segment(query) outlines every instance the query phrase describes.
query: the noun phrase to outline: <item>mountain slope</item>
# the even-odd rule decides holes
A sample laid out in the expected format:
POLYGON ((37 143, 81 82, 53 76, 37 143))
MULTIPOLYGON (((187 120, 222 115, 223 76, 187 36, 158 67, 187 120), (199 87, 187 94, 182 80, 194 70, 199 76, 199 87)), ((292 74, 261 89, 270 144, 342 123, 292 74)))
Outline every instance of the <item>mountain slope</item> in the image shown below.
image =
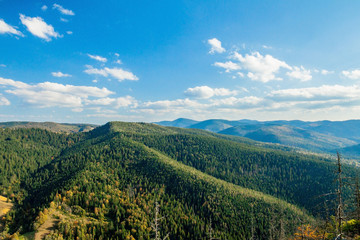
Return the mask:
MULTIPOLYGON (((242 141, 237 137, 229 137, 195 129, 186 129, 160 126, 155 124, 112 122, 86 133, 68 135, 51 133, 43 130, 39 136, 45 133, 56 136, 64 136, 75 140, 52 155, 55 159, 22 176, 21 188, 12 199, 18 204, 10 213, 14 221, 5 222, 11 234, 20 228, 31 231, 40 226, 43 218, 48 212, 61 211, 60 219, 55 231, 51 233, 53 237, 88 239, 110 238, 151 239, 153 233, 151 226, 156 211, 155 204, 159 202, 159 214, 165 217, 161 223, 163 233, 169 233, 171 239, 207 239, 206 230, 211 226, 216 237, 223 239, 250 239, 252 235, 258 239, 278 238, 282 232, 278 229, 284 229, 287 235, 291 234, 301 221, 313 221, 311 216, 295 205, 300 206, 315 214, 322 212, 314 206, 324 201, 317 196, 333 191, 333 173, 334 165, 326 159, 294 154, 255 146, 253 141, 242 141), (238 139, 238 143, 229 139, 238 139)), ((351 176, 357 174, 355 170, 344 167, 344 175, 351 176)), ((26 138, 18 138, 20 142, 26 138)), ((6 130, 10 132, 21 130, 6 130)))
POLYGON ((85 132, 93 130, 98 125, 90 124, 70 124, 64 123, 44 122, 1 122, 0 124, 0 128, 9 128, 13 129, 20 128, 34 128, 43 129, 55 132, 63 132, 68 133, 81 132, 85 132))

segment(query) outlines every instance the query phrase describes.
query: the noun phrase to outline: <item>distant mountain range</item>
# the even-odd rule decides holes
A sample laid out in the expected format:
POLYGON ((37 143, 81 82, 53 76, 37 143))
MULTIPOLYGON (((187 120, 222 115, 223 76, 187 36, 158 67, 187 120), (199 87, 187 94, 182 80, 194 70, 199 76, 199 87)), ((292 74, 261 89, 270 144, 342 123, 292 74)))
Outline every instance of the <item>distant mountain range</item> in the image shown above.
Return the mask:
POLYGON ((157 122, 158 125, 179 127, 200 129, 222 134, 245 137, 256 141, 274 143, 304 149, 310 151, 332 153, 336 151, 353 156, 360 156, 360 127, 360 120, 336 121, 321 121, 309 122, 297 120, 289 121, 282 120, 276 121, 263 121, 249 120, 245 119, 236 121, 232 121, 221 119, 213 119, 202 121, 197 121, 190 119, 180 118, 173 121, 167 121, 157 122))

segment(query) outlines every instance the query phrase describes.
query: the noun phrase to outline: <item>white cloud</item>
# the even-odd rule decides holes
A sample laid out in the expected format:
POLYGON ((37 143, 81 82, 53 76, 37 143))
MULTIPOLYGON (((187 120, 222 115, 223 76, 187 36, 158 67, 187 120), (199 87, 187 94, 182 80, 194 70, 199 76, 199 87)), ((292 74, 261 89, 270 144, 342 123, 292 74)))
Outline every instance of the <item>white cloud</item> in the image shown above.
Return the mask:
POLYGON ((305 88, 295 89, 288 89, 272 91, 268 96, 271 99, 279 101, 312 101, 342 99, 360 99, 360 87, 356 85, 352 86, 330 85, 322 85, 324 86, 316 87, 305 88))
POLYGON ((257 97, 253 96, 249 96, 249 97, 238 98, 234 97, 225 98, 221 99, 217 99, 211 100, 211 106, 213 107, 238 108, 245 109, 257 107, 264 107, 264 99, 262 98, 257 97))
POLYGON ((301 80, 302 81, 308 81, 312 79, 311 71, 306 69, 302 66, 300 68, 295 66, 291 72, 287 72, 286 75, 292 78, 301 80))
POLYGON ((126 96, 124 97, 120 97, 116 99, 116 103, 115 107, 117 108, 133 106, 133 107, 137 107, 138 104, 136 99, 130 96, 126 96))
POLYGON ((22 24, 26 26, 28 31, 34 35, 47 41, 51 41, 51 38, 55 38, 62 37, 59 33, 55 32, 55 31, 52 25, 48 25, 41 17, 28 17, 22 14, 20 14, 20 19, 22 23, 22 24))
POLYGON ((82 108, 74 108, 70 111, 75 112, 83 112, 84 109, 82 108))
POLYGON ((16 28, 8 24, 2 19, 0 19, 0 34, 13 34, 19 36, 23 36, 23 35, 20 31, 16 30, 16 28))
POLYGON ((0 85, 11 86, 17 88, 28 88, 31 86, 23 82, 19 81, 15 81, 11 79, 7 79, 3 78, 0 77, 0 85))
POLYGON ((87 104, 95 105, 106 106, 113 104, 116 100, 114 98, 110 98, 106 97, 108 98, 103 98, 92 100, 87 101, 87 104))
POLYGON ((64 18, 60 18, 60 21, 65 22, 69 22, 69 20, 64 18))
POLYGON ((65 32, 69 35, 72 35, 74 33, 71 31, 67 31, 65 32))
POLYGON ((121 55, 118 53, 114 53, 115 56, 118 57, 121 55))
POLYGON ((108 98, 110 97, 105 98, 101 98, 94 100, 87 100, 86 103, 87 105, 106 106, 112 106, 116 108, 129 107, 136 107, 138 104, 136 99, 130 96, 124 96, 126 97, 112 98, 108 98))
POLYGON ((237 72, 238 75, 243 78, 244 76, 245 75, 241 72, 237 72))
POLYGON ((214 66, 220 67, 226 69, 226 72, 231 72, 229 71, 238 70, 242 68, 237 64, 231 61, 226 61, 228 62, 216 62, 215 61, 214 66))
POLYGON ((208 40, 208 44, 210 44, 211 48, 209 52, 210 54, 221 53, 225 52, 226 50, 221 45, 221 41, 217 40, 219 39, 213 38, 208 40))
POLYGON ((358 69, 351 71, 342 71, 342 74, 347 78, 354 80, 360 79, 360 70, 358 69))
POLYGON ((122 61, 118 59, 118 60, 115 61, 115 63, 120 64, 122 64, 122 61))
POLYGON ((49 8, 45 5, 43 5, 41 8, 42 11, 45 11, 49 8))
POLYGON ((104 69, 96 69, 89 65, 86 65, 87 69, 84 72, 88 74, 92 74, 99 75, 106 77, 111 76, 117 79, 118 81, 131 80, 135 81, 138 80, 138 77, 136 76, 131 72, 124 70, 120 68, 109 68, 105 67, 104 69))
POLYGON ((199 107, 203 105, 201 104, 196 101, 191 100, 186 98, 187 99, 168 100, 155 101, 151 101, 145 102, 142 106, 142 107, 152 109, 169 109, 184 108, 199 107))
POLYGON ((106 77, 108 76, 108 73, 103 69, 98 69, 94 68, 90 65, 85 65, 86 69, 87 68, 84 72, 91 75, 100 75, 106 77))
POLYGON ((228 89, 222 88, 211 88, 207 86, 198 86, 193 88, 189 88, 185 91, 185 95, 192 97, 203 99, 212 98, 210 97, 217 96, 223 96, 236 95, 237 93, 237 91, 232 91, 228 89))
POLYGON ((65 74, 61 72, 52 72, 52 74, 51 72, 52 76, 57 77, 70 77, 73 75, 67 74, 65 74))
POLYGON ((6 67, 6 65, 4 64, 0 64, 0 67, 6 67))
POLYGON ((10 105, 10 102, 7 98, 3 97, 0 93, 0 106, 5 106, 10 105))
POLYGON ((262 47, 265 49, 272 49, 272 47, 271 46, 263 45, 262 47))
POLYGON ((104 57, 103 57, 96 55, 87 54, 90 58, 101 62, 105 62, 103 63, 107 62, 107 59, 104 57))
POLYGON ((85 102, 90 98, 104 98, 115 93, 105 88, 101 88, 86 86, 82 86, 66 85, 55 83, 49 82, 45 82, 32 85, 20 81, 16 81, 9 79, 0 78, 0 85, 10 88, 4 92, 15 95, 21 98, 26 102, 35 105, 39 107, 52 107, 56 106, 61 107, 77 108, 82 107, 85 102))
POLYGON ((322 69, 320 73, 323 75, 327 75, 335 73, 333 72, 335 71, 330 71, 323 69, 322 69))
POLYGON ((62 5, 57 4, 53 4, 53 9, 56 9, 61 13, 65 15, 67 15, 74 16, 75 14, 72 10, 66 9, 61 6, 62 5))
POLYGON ((232 58, 238 60, 240 63, 240 67, 244 69, 249 70, 247 76, 252 80, 260 81, 265 83, 274 80, 283 80, 280 78, 274 75, 279 72, 280 68, 293 69, 285 62, 279 60, 270 55, 263 56, 258 52, 252 53, 251 55, 247 54, 244 56, 236 52, 235 52, 232 58))
POLYGON ((128 71, 126 71, 120 68, 109 68, 105 67, 105 71, 115 78, 119 80, 120 81, 127 80, 131 80, 135 81, 139 78, 132 73, 128 71))

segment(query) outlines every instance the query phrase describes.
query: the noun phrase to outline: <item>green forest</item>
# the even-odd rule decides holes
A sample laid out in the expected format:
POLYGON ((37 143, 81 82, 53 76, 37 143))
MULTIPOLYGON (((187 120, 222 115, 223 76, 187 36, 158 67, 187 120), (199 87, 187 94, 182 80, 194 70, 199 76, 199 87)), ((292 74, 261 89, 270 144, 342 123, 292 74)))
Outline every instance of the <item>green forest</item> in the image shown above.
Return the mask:
POLYGON ((5 213, 0 212, 0 239, 180 239, 334 239, 340 232, 342 239, 360 239, 360 193, 357 178, 360 172, 357 168, 345 164, 337 165, 335 161, 314 155, 297 153, 275 145, 264 146, 254 141, 239 137, 231 137, 198 130, 159 126, 154 124, 117 122, 111 122, 87 132, 54 132, 39 128, 0 129, 0 195, 14 206, 5 213), (341 212, 337 211, 339 199, 341 189, 341 212))

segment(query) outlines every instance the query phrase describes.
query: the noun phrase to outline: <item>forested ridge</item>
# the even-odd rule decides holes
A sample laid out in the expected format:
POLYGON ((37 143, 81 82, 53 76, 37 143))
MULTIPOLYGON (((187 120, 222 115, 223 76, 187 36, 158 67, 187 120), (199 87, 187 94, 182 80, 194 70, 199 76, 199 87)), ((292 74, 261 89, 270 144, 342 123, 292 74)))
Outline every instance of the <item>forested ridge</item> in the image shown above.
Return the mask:
MULTIPOLYGON (((50 217, 59 219, 54 230, 47 235, 46 239, 154 239, 157 230, 163 237, 167 236, 171 239, 207 239, 211 236, 218 239, 287 239, 303 224, 314 224, 316 219, 326 219, 324 211, 332 208, 334 204, 328 202, 328 208, 324 208, 322 195, 335 191, 334 177, 335 164, 325 159, 254 146, 253 142, 245 140, 231 141, 222 136, 197 130, 163 127, 152 124, 112 122, 86 133, 62 134, 36 129, 1 130, 0 147, 5 153, 0 160, 1 167, 0 176, 1 194, 15 202, 15 207, 2 219, 1 236, 8 237, 20 235, 35 231, 50 217), (156 222, 156 214, 160 215, 159 228, 155 230, 152 224, 156 222)), ((355 176, 359 171, 344 166, 344 173, 349 177, 355 176)), ((346 186, 344 195, 350 204, 351 198, 351 188, 346 186)), ((327 200, 336 199, 330 196, 327 200)))

